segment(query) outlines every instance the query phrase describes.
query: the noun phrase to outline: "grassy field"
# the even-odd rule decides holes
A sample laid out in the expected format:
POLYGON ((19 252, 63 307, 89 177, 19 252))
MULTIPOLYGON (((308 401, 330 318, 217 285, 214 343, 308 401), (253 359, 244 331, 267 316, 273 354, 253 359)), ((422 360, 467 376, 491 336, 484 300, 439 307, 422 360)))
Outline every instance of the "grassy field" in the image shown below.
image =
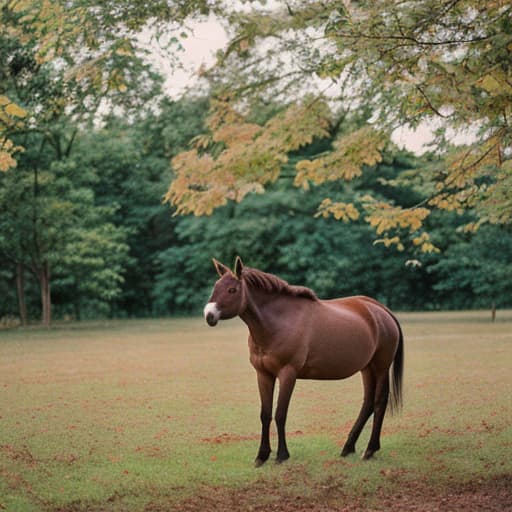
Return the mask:
MULTIPOLYGON (((210 329, 199 319, 96 322, 58 326, 48 331, 37 329, 0 331, 0 511, 63 511, 266 510, 460 510, 432 506, 468 493, 473 504, 476 487, 483 486, 478 498, 502 511, 512 503, 508 490, 512 482, 512 312, 498 312, 497 322, 491 324, 489 312, 408 314, 399 315, 405 334, 405 402, 402 414, 385 419, 381 450, 372 461, 362 462, 357 455, 342 460, 338 455, 363 399, 360 377, 334 382, 299 381, 292 399, 288 420, 290 460, 280 466, 270 462, 258 470, 253 467, 259 439, 259 401, 254 370, 249 365, 245 326, 237 319, 210 329), (494 492, 487 482, 501 482, 494 492)), ((369 432, 364 430, 357 452, 363 451, 369 432)))

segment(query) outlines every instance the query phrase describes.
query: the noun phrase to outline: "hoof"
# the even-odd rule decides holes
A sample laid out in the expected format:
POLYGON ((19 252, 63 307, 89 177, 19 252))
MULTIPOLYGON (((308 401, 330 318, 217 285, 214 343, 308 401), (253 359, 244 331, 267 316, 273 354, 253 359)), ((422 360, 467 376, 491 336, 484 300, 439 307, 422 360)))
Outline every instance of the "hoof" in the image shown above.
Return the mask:
POLYGON ((281 464, 287 460, 288 460, 290 456, 287 453, 287 455, 275 458, 277 459, 275 460, 276 464, 281 464))
POLYGON ((362 456, 362 460, 368 460, 372 459, 376 451, 367 449, 362 456))
POLYGON ((354 447, 344 447, 340 455, 342 457, 346 457, 356 452, 354 447))
POLYGON ((257 468, 260 467, 265 464, 265 463, 269 458, 271 451, 272 450, 264 450, 260 449, 257 454, 257 456, 254 462, 254 466, 257 468))
POLYGON ((257 468, 258 468, 264 465, 266 461, 259 458, 257 458, 254 463, 254 467, 257 468))

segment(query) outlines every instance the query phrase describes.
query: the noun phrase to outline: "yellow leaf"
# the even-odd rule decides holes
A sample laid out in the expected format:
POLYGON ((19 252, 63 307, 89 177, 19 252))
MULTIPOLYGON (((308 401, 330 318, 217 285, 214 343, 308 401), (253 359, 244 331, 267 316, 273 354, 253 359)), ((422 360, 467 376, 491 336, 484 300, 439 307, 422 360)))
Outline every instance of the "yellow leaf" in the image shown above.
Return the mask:
POLYGON ((224 125, 213 133, 213 140, 216 142, 224 142, 227 146, 244 145, 251 144, 257 133, 262 130, 259 125, 247 123, 224 125))
POLYGON ((388 248, 392 245, 396 245, 397 250, 401 251, 400 252, 404 250, 404 246, 401 242, 399 236, 394 236, 396 237, 388 238, 384 238, 376 240, 372 243, 375 245, 380 244, 384 244, 384 246, 388 248))
POLYGON ((478 222, 471 222, 463 226, 462 227, 462 232, 467 233, 476 233, 478 230, 480 226, 478 222))
POLYGON ((360 214, 359 212, 352 203, 348 203, 338 202, 333 203, 331 199, 328 198, 323 200, 318 209, 316 216, 322 216, 326 218, 330 215, 334 216, 335 220, 343 220, 344 222, 355 221, 359 219, 360 214))
POLYGON ((430 242, 426 242, 422 244, 421 248, 422 252, 426 253, 430 253, 435 252, 433 253, 438 253, 441 251, 431 243, 430 242))
POLYGON ((382 159, 381 152, 385 145, 386 139, 383 134, 376 131, 369 127, 364 127, 339 139, 333 144, 334 150, 323 156, 311 161, 299 161, 296 167, 299 172, 296 179, 295 184, 304 186, 304 182, 310 181, 316 184, 321 184, 327 181, 344 180, 350 181, 362 174, 362 167, 374 165, 382 159))
POLYGON ((239 50, 240 52, 244 52, 248 50, 250 46, 249 40, 247 38, 243 38, 245 39, 240 40, 239 45, 239 50))
POLYGON ((11 156, 11 154, 5 151, 1 150, 0 151, 0 171, 5 172, 12 168, 16 167, 17 164, 15 159, 11 156))
POLYGON ((133 52, 129 49, 125 47, 120 47, 115 50, 115 54, 121 56, 127 56, 131 57, 133 54, 133 52))
POLYGON ((19 106, 14 103, 10 103, 4 107, 5 112, 6 112, 10 115, 16 117, 25 117, 27 114, 26 110, 25 110, 19 106))
POLYGON ((492 75, 488 74, 483 77, 477 81, 477 84, 481 87, 488 92, 492 94, 497 92, 501 90, 500 84, 492 75))

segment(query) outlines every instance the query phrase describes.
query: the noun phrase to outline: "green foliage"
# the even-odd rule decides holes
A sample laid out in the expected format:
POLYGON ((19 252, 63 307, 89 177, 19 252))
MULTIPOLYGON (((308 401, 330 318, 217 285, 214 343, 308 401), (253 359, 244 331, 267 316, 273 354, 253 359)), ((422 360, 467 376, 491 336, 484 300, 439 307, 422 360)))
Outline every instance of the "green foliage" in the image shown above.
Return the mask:
MULTIPOLYGON (((13 269, 8 267, 4 263, 0 271, 0 323, 3 317, 7 316, 18 317, 16 289, 14 282, 15 279, 13 269)), ((0 257, 0 262, 3 262, 3 258, 0 257)))
POLYGON ((441 259, 429 269, 435 276, 434 289, 441 294, 443 302, 456 305, 460 307, 480 307, 489 308, 493 303, 498 307, 505 307, 509 305, 512 294, 512 281, 509 277, 512 273, 512 232, 510 227, 484 226, 473 237, 460 236, 458 241, 448 247, 441 259))
POLYGON ((126 242, 126 234, 124 229, 116 227, 111 223, 106 221, 111 215, 108 209, 92 208, 89 212, 82 205, 81 212, 87 214, 89 218, 82 218, 83 225, 72 229, 69 234, 67 242, 55 264, 55 276, 53 286, 56 304, 60 306, 59 311, 60 315, 67 313, 79 319, 83 316, 84 304, 87 315, 95 317, 110 313, 110 305, 120 296, 124 279, 125 269, 130 262, 128 255, 129 248, 126 242), (66 304, 73 305, 73 309, 67 308, 66 304))
MULTIPOLYGON (((325 123, 330 124, 329 138, 337 116, 347 119, 369 113, 363 125, 356 123, 347 131, 339 133, 325 154, 298 162, 296 185, 305 186, 336 180, 350 180, 362 173, 362 166, 377 163, 387 150, 386 139, 398 126, 417 127, 421 122, 437 126, 433 148, 442 157, 436 165, 417 169, 424 187, 433 189, 421 204, 405 209, 373 199, 369 201, 368 221, 383 237, 383 244, 403 246, 399 237, 389 234, 399 226, 416 232, 417 245, 427 253, 436 249, 420 230, 432 210, 473 211, 477 217, 476 227, 483 223, 509 223, 512 217, 510 153, 512 141, 510 122, 512 99, 511 51, 512 46, 511 13, 509 2, 497 2, 427 0, 407 3, 385 0, 378 2, 315 2, 300 0, 290 4, 228 12, 225 16, 236 33, 216 64, 206 74, 219 101, 212 106, 222 119, 222 124, 209 129, 214 133, 227 132, 233 135, 225 151, 220 154, 210 149, 198 159, 190 151, 175 158, 177 176, 171 185, 168 197, 180 211, 206 214, 229 199, 241 199, 254 183, 255 170, 250 166, 232 180, 232 155, 249 153, 253 162, 266 156, 267 146, 258 148, 258 140, 267 133, 276 138, 274 160, 289 149, 279 136, 283 130, 292 139, 305 130, 300 124, 287 126, 277 113, 256 133, 239 130, 251 105, 278 100, 292 110, 303 104, 305 96, 318 90, 316 102, 309 99, 309 106, 328 101, 334 115, 319 115, 314 123, 306 123, 306 134, 316 136, 325 123), (452 147, 453 134, 466 135, 468 146, 452 147), (225 116, 226 103, 238 115, 225 116), (326 80, 319 86, 318 77, 326 80)), ((368 210, 347 201, 340 204, 328 203, 322 214, 331 214, 340 220, 357 219, 368 210)), ((258 189, 276 179, 276 169, 268 164, 259 166, 258 189)))
POLYGON ((127 231, 127 242, 130 248, 130 260, 123 270, 124 281, 121 294, 112 305, 112 313, 132 316, 151 315, 158 311, 153 304, 158 270, 158 258, 160 253, 176 243, 175 227, 178 221, 162 202, 171 174, 169 158, 185 147, 188 141, 196 135, 207 111, 207 100, 200 99, 193 101, 174 102, 164 101, 158 115, 148 114, 132 125, 126 124, 119 119, 111 118, 107 128, 98 133, 94 133, 81 140, 76 150, 80 165, 94 169, 97 178, 94 187, 97 204, 117 207, 114 220, 115 225, 127 231))
POLYGON ((315 137, 328 137, 328 122, 329 110, 325 102, 308 100, 299 105, 292 105, 278 112, 262 126, 249 122, 231 108, 227 99, 214 102, 207 122, 209 134, 195 138, 195 147, 174 157, 171 161, 176 174, 164 199, 177 207, 177 214, 193 213, 197 215, 210 215, 216 207, 226 204, 227 200, 241 201, 251 192, 264 192, 264 186, 277 180, 283 165, 288 159, 288 153, 298 150, 312 143, 315 137))
MULTIPOLYGON (((289 153, 277 179, 264 194, 248 194, 242 202, 231 201, 208 217, 177 216, 161 201, 172 173, 168 160, 187 147, 188 142, 200 133, 209 108, 206 100, 176 102, 163 102, 158 113, 141 115, 130 122, 111 116, 102 129, 78 130, 73 124, 56 123, 51 140, 35 131, 23 136, 27 149, 20 157, 18 169, 0 176, 0 245, 2 303, 0 316, 16 314, 16 262, 26 268, 25 291, 28 312, 31 319, 40 311, 38 281, 34 277, 44 260, 50 264, 53 307, 57 317, 144 316, 200 312, 210 292, 215 275, 211 263, 211 256, 230 263, 239 253, 247 264, 278 274, 290 282, 310 286, 323 298, 357 294, 373 295, 395 309, 422 309, 488 307, 494 300, 500 307, 510 305, 510 282, 505 249, 496 252, 505 258, 499 260, 492 247, 508 241, 507 228, 491 230, 481 227, 482 234, 473 234, 463 228, 476 219, 469 214, 439 211, 424 221, 427 232, 414 232, 398 223, 388 234, 376 235, 367 221, 374 210, 389 202, 405 211, 423 202, 435 186, 425 191, 416 169, 436 164, 436 159, 422 160, 387 147, 376 165, 363 165, 360 173, 348 182, 335 180, 317 184, 312 179, 308 190, 294 186, 297 161, 313 161, 331 148, 330 140, 315 137, 309 145, 289 153), (442 251, 425 254, 423 244, 433 244, 442 251), (343 205, 348 219, 343 219, 343 205)), ((267 110, 253 113, 262 123, 280 107, 267 105, 267 110)))
MULTIPOLYGON (((203 5, 201 1, 185 6, 170 6, 165 2, 152 2, 149 6, 136 2, 74 2, 39 0, 4 1, 0 14, 0 172, 16 166, 16 159, 23 147, 14 145, 12 136, 21 131, 55 132, 55 122, 65 118, 83 122, 93 120, 116 108, 126 114, 142 109, 160 93, 161 78, 144 59, 146 52, 138 44, 139 32, 150 19, 156 36, 158 28, 173 16, 175 23, 203 5)), ((169 46, 178 46, 178 40, 170 40, 169 46)))
MULTIPOLYGON (((356 294, 367 294, 378 298, 392 307, 410 308, 421 307, 435 307, 435 297, 429 293, 429 276, 425 270, 404 266, 407 259, 415 257, 414 253, 402 253, 371 244, 372 232, 364 222, 348 224, 340 223, 331 218, 317 219, 315 213, 321 199, 327 192, 342 200, 365 192, 363 180, 351 187, 313 187, 309 192, 291 188, 284 179, 271 187, 264 195, 250 195, 240 204, 232 202, 216 211, 209 217, 184 217, 177 225, 178 244, 161 253, 159 260, 161 269, 155 290, 155 299, 162 310, 200 311, 208 295, 214 276, 210 260, 212 256, 227 262, 234 260, 235 255, 241 255, 246 264, 275 273, 295 284, 310 286, 322 297, 327 298, 356 294)), ((380 177, 396 172, 391 158, 380 177)), ((371 174, 381 175, 379 166, 371 174)))
MULTIPOLYGON (((396 309, 425 309, 473 307, 490 307, 492 301, 486 298, 474 287, 464 289, 464 293, 446 293, 442 286, 449 286, 451 278, 439 272, 446 260, 456 261, 459 250, 471 255, 478 240, 456 234, 457 227, 463 228, 471 217, 438 212, 426 221, 425 226, 429 233, 411 230, 410 219, 402 225, 396 222, 391 238, 377 239, 363 218, 353 218, 350 223, 341 223, 330 216, 315 218, 319 204, 325 204, 324 196, 329 195, 332 205, 354 203, 360 209, 368 205, 368 193, 374 198, 373 209, 392 201, 406 212, 408 208, 424 201, 425 195, 420 186, 402 176, 414 176, 414 168, 425 164, 405 153, 384 153, 382 163, 373 167, 365 167, 361 175, 353 179, 348 185, 335 184, 312 186, 308 192, 290 187, 296 162, 302 159, 312 147, 294 155, 281 172, 283 176, 262 195, 250 194, 240 204, 232 202, 205 218, 184 217, 176 225, 177 243, 159 255, 160 272, 155 290, 155 299, 159 311, 200 311, 215 276, 209 261, 211 255, 225 262, 234 261, 235 255, 240 254, 247 264, 278 274, 292 283, 309 285, 323 298, 357 294, 370 294, 396 309), (408 240, 407 245, 401 245, 400 240, 408 240), (451 249, 456 256, 450 257, 451 249)), ((503 307, 511 304, 507 291, 511 281, 503 272, 499 304, 503 307)), ((490 252, 493 236, 502 237, 506 227, 492 232, 488 239, 490 252)), ((494 273, 483 270, 484 280, 494 273)), ((381 223, 383 211, 375 214, 381 223)), ((469 279, 472 271, 465 269, 469 279)), ((418 215, 418 210, 414 209, 412 215, 418 215)), ((321 151, 319 146, 313 152, 321 151)))
POLYGON ((119 284, 123 292, 111 302, 112 313, 135 315, 144 315, 151 311, 148 293, 152 287, 154 270, 153 255, 160 245, 167 242, 172 235, 172 220, 166 208, 160 204, 160 198, 165 190, 165 178, 169 176, 167 160, 146 153, 139 132, 126 126, 115 126, 88 136, 78 142, 74 157, 80 167, 94 169, 95 179, 92 185, 97 205, 103 208, 116 208, 112 220, 117 229, 123 230, 126 234, 126 242, 129 247, 129 258, 122 267, 123 282, 119 284))
MULTIPOLYGON (((164 101, 158 114, 142 115, 132 124, 110 116, 105 129, 86 131, 61 123, 54 123, 51 141, 37 132, 26 134, 27 150, 22 156, 17 171, 1 177, 4 187, 1 247, 9 273, 5 275, 13 286, 15 262, 20 262, 35 274, 43 261, 49 261, 52 278, 52 300, 57 316, 88 317, 102 315, 138 316, 154 314, 153 297, 159 252, 173 244, 176 220, 161 201, 170 177, 169 158, 185 146, 188 140, 196 134, 207 110, 207 102, 203 100, 178 103, 164 101), (37 219, 37 253, 28 242, 34 239, 33 216, 37 219), (36 266, 29 256, 36 253, 38 257, 36 266), (58 152, 68 144, 69 151, 58 152)), ((38 310, 36 293, 29 278, 26 285, 28 307, 31 316, 38 310)), ((7 311, 16 312, 15 296, 11 295, 7 311)))
MULTIPOLYGON (((110 4, 97 5, 41 1, 10 1, 1 7, 0 19, 0 170, 5 171, 18 165, 17 174, 4 180, 7 192, 4 199, 17 204, 8 206, 12 215, 4 220, 9 237, 4 240, 4 251, 17 267, 17 276, 27 268, 37 276, 41 290, 42 314, 43 322, 49 325, 51 318, 50 275, 59 280, 59 269, 69 274, 61 282, 73 283, 75 289, 67 303, 73 304, 76 316, 80 315, 80 296, 92 295, 103 304, 111 302, 118 293, 126 263, 125 228, 117 228, 114 234, 107 226, 117 207, 91 212, 97 206, 88 180, 91 176, 88 169, 69 160, 79 128, 84 131, 90 121, 98 121, 102 115, 116 107, 126 114, 145 106, 159 91, 160 80, 135 48, 136 32, 152 14, 150 10, 142 6, 134 6, 125 13, 132 19, 116 17, 117 8, 110 4), (83 270, 90 272, 77 283, 78 253, 83 254, 83 270), (71 261, 65 254, 66 248, 77 252, 71 261), (102 242, 111 237, 114 248, 102 242), (25 217, 25 225, 19 226, 19 217, 25 217), (105 257, 106 252, 116 253, 117 257, 105 257), (104 273, 109 265, 111 273, 104 273)), ((162 16, 161 6, 153 6, 162 16)))
POLYGON ((107 305, 119 292, 122 272, 128 256, 124 228, 116 228, 111 222, 115 210, 111 207, 98 208, 90 184, 95 178, 90 168, 78 167, 72 159, 54 160, 53 151, 43 149, 38 152, 28 149, 21 158, 16 172, 10 172, 0 176, 0 251, 11 268, 19 264, 40 280, 42 271, 48 268, 56 285, 55 303, 66 297, 66 304, 74 305, 74 312, 66 308, 62 313, 80 315, 80 302, 87 298, 107 305), (63 297, 59 297, 59 290, 64 289, 63 297))

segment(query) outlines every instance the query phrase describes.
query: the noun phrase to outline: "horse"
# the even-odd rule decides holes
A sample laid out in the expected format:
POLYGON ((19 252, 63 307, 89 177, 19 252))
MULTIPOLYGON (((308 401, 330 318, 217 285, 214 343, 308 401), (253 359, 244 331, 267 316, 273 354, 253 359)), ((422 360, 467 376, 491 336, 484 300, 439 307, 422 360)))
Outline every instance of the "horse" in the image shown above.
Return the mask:
POLYGON ((392 412, 402 407, 402 382, 404 362, 402 329, 395 315, 381 303, 364 295, 321 301, 312 289, 300 286, 293 286, 277 276, 244 265, 237 255, 233 271, 213 258, 213 263, 219 276, 204 310, 204 317, 209 326, 214 326, 220 321, 238 316, 248 325, 250 361, 256 372, 261 404, 261 440, 255 463, 257 468, 267 461, 271 452, 270 438, 275 382, 280 382, 275 419, 278 435, 277 464, 287 460, 290 455, 286 444, 285 426, 290 399, 297 379, 340 380, 361 372, 364 389, 363 404, 341 452, 342 458, 355 452, 356 441, 370 416, 374 415, 370 438, 362 459, 370 459, 380 448, 380 436, 384 417, 389 400, 392 412))

